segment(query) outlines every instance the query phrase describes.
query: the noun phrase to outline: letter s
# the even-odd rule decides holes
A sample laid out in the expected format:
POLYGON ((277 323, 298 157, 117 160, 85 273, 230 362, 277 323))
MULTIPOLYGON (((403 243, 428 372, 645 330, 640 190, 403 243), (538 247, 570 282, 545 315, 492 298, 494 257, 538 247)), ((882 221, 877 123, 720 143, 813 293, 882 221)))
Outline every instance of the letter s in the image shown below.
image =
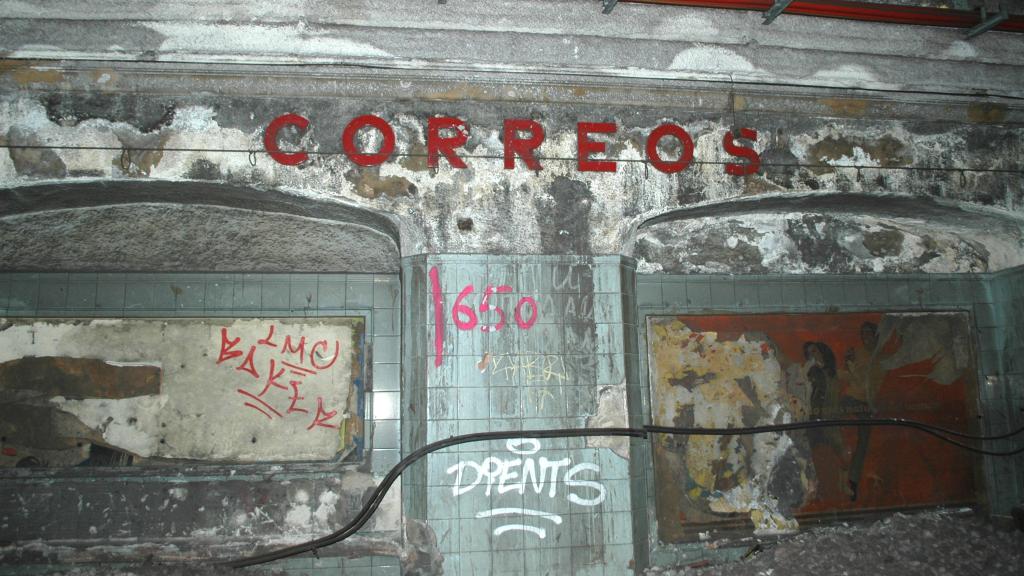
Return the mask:
POLYGON ((578 472, 585 470, 589 470, 600 473, 600 469, 597 465, 590 463, 580 463, 569 469, 565 476, 564 481, 565 485, 569 487, 586 487, 597 491, 597 495, 589 499, 583 498, 571 492, 568 495, 568 500, 572 503, 583 506, 595 506, 603 502, 606 497, 606 488, 598 482, 586 480, 575 480, 574 477, 578 472))
MULTIPOLYGON (((749 161, 743 164, 739 163, 725 163, 725 171, 729 174, 736 176, 742 176, 756 173, 759 169, 760 165, 760 159, 758 154, 751 146, 750 148, 737 145, 733 136, 732 131, 727 131, 723 139, 723 148, 729 154, 741 158, 745 158, 749 161)), ((755 130, 747 128, 740 128, 739 132, 740 138, 756 142, 757 134, 755 130)))

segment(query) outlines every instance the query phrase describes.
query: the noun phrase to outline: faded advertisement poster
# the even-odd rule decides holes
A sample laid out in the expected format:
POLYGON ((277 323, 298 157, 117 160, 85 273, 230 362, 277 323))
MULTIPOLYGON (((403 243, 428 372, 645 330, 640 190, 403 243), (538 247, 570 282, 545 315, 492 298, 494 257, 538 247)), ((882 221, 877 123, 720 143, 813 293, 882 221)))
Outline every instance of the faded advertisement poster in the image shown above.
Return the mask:
MULTIPOLYGON (((963 432, 971 431, 977 377, 967 314, 962 312, 791 314, 650 317, 648 325, 653 419, 657 426, 740 427, 834 418, 899 417, 917 420, 963 432)), ((765 534, 794 530, 800 521, 840 518, 885 510, 970 503, 976 499, 974 457, 927 434, 904 428, 845 427, 739 436, 656 436, 654 449, 659 537, 664 542, 694 541, 705 531, 749 531, 765 534)))
POLYGON ((232 319, 0 319, 0 428, 5 440, 0 466, 27 466, 138 465, 151 459, 238 462, 321 460, 349 452, 362 436, 362 370, 363 322, 361 318, 232 319))

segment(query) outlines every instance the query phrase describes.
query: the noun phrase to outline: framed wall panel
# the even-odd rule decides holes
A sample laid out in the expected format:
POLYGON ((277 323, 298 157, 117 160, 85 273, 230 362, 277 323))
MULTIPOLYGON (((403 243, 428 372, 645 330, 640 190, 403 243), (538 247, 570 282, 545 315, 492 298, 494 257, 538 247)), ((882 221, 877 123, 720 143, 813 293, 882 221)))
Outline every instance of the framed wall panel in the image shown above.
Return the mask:
MULTIPOLYGON (((856 313, 821 313, 648 316, 648 331, 652 418, 655 425, 737 427, 827 418, 906 417, 965 432, 973 426, 977 393, 977 372, 969 321, 966 312, 860 312, 856 313)), ((975 460, 968 454, 914 430, 847 427, 782 434, 722 437, 657 436, 654 446, 658 536, 665 543, 693 541, 709 530, 766 533, 793 531, 800 522, 824 518, 835 519, 898 509, 971 503, 977 500, 975 460)))

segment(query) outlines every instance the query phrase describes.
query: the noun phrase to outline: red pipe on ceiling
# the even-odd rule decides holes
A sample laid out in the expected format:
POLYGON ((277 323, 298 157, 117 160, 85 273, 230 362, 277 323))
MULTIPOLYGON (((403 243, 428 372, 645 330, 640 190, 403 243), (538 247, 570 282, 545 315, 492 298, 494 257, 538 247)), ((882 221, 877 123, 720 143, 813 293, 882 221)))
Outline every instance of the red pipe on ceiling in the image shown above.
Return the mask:
MULTIPOLYGON (((785 10, 782 14, 813 16, 861 21, 961 28, 972 28, 982 21, 980 12, 913 6, 893 5, 847 0, 821 0, 817 1, 795 0, 785 10)), ((766 11, 774 5, 773 0, 620 0, 627 2, 714 8, 766 11)), ((1013 15, 998 25, 992 30, 1012 32, 1024 32, 1024 16, 1013 15)))

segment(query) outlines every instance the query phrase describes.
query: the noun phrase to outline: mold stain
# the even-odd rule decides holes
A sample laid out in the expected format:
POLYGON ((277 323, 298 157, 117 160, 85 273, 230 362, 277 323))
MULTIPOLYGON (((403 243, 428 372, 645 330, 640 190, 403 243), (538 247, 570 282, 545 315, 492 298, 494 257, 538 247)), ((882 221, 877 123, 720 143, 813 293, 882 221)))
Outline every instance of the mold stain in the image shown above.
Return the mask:
POLYGON ((970 121, 976 123, 996 123, 1004 121, 1006 117, 1007 109, 1006 105, 993 103, 972 103, 967 108, 967 116, 970 121))
POLYGON ((818 101, 827 107, 835 114, 841 116, 859 118, 865 116, 869 105, 868 101, 863 99, 841 98, 823 98, 818 101))
POLYGON ((381 177, 378 168, 363 168, 361 169, 352 169, 346 173, 346 179, 353 184, 355 192, 361 197, 369 199, 377 199, 381 197, 394 198, 417 195, 417 186, 404 177, 389 176, 381 177))
POLYGON ((60 70, 43 68, 33 64, 10 60, 0 62, 0 73, 8 75, 20 86, 25 87, 30 87, 40 85, 48 85, 59 84, 65 80, 65 76, 60 70))

